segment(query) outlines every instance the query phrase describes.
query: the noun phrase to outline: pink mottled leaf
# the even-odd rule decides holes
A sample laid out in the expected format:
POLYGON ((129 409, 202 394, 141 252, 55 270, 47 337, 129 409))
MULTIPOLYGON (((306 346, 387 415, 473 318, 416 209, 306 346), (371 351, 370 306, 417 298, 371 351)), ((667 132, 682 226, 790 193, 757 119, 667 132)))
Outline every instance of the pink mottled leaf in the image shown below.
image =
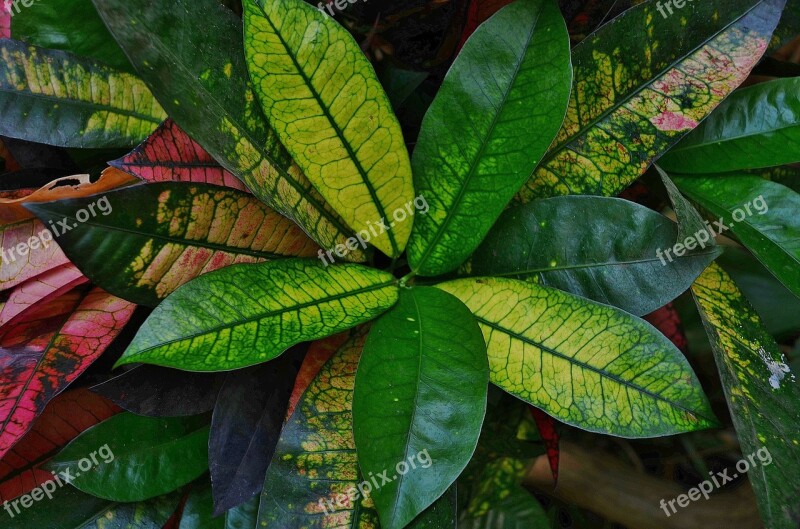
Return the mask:
POLYGON ((40 220, 30 219, 0 227, 0 292, 21 284, 30 279, 69 262, 67 258, 60 248, 54 241, 51 233, 40 220))
POLYGON ((219 185, 247 191, 243 183, 217 163, 200 145, 193 140, 169 118, 160 125, 156 131, 134 150, 123 158, 110 162, 112 166, 149 182, 172 181, 204 183, 219 185))
POLYGON ((9 0, 2 0, 2 4, 0 4, 0 38, 11 38, 11 19, 10 8, 13 3, 9 0))
POLYGON ((68 443, 84 431, 121 411, 121 409, 108 400, 86 389, 78 389, 65 392, 52 400, 41 415, 34 421, 29 432, 0 460, 0 501, 7 501, 27 493, 45 482, 52 480, 52 474, 40 467, 68 443))
POLYGON ((4 456, 30 429, 34 420, 42 411, 48 402, 66 388, 98 358, 130 319, 136 305, 115 297, 97 288, 90 290, 78 288, 28 312, 25 317, 0 328, 0 457, 4 456))
POLYGON ((0 326, 4 325, 16 317, 38 304, 55 298, 88 281, 86 277, 72 264, 65 264, 48 271, 25 282, 10 291, 6 305, 0 309, 0 326))

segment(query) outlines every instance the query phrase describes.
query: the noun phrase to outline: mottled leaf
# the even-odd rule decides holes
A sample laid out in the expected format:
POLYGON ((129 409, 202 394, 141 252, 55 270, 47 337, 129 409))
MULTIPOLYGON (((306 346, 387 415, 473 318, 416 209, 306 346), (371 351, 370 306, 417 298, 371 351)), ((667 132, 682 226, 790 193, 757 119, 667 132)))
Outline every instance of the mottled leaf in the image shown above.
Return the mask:
MULTIPOLYGON (((369 225, 389 218, 394 211, 403 209, 414 197, 411 167, 401 130, 388 99, 371 65, 350 33, 327 15, 300 0, 258 0, 244 3, 245 53, 254 87, 268 120, 291 155, 322 195, 356 232, 369 231, 369 225)), ((370 238, 370 243, 388 255, 397 258, 404 249, 413 224, 410 219, 370 238)))
POLYGON ((296 376, 307 348, 301 344, 273 361, 228 374, 219 394, 213 414, 209 444, 209 464, 214 493, 214 514, 218 515, 247 501, 261 491, 267 469, 274 453, 286 415, 286 410, 296 376))
POLYGON ((506 210, 473 256, 465 271, 474 276, 503 276, 526 279, 621 308, 636 315, 643 315, 657 309, 686 291, 701 272, 721 251, 708 240, 704 246, 681 256, 673 255, 665 256, 663 252, 682 240, 675 222, 639 204, 616 198, 584 196, 566 196, 536 201, 506 210))
POLYGON ((659 2, 646 2, 627 11, 612 23, 602 27, 573 49, 574 81, 568 113, 562 130, 534 174, 516 197, 523 202, 556 195, 579 194, 614 195, 642 175, 652 162, 700 122, 733 90, 744 80, 763 54, 780 16, 785 0, 731 0, 725 3, 696 1, 687 3, 678 15, 664 17, 659 13, 659 2))
POLYGON ((95 283, 112 293, 139 304, 154 306, 180 286, 200 275, 232 264, 257 262, 292 257, 311 257, 319 251, 319 247, 292 222, 269 208, 253 196, 236 190, 203 184, 162 182, 130 187, 105 194, 101 199, 94 197, 25 205, 39 217, 51 225, 74 226, 68 231, 61 229, 56 240, 72 261, 95 283), (89 222, 80 222, 80 215, 89 211, 97 211, 89 222), (88 209, 97 202, 99 211, 88 209))
POLYGON ((716 425, 710 406, 695 375, 686 359, 672 343, 647 323, 620 310, 550 288, 511 279, 486 278, 457 280, 437 286, 459 297, 471 310, 481 325, 488 348, 491 381, 506 391, 534 405, 559 420, 586 430, 626 437, 651 437, 701 429, 716 425))
POLYGON ((9 292, 7 302, 0 310, 0 326, 4 325, 16 317, 40 303, 46 302, 59 296, 88 281, 73 264, 65 264, 41 274, 19 285, 9 292))
POLYGON ((751 175, 728 175, 722 178, 708 177, 676 177, 675 182, 684 193, 708 212, 712 220, 722 219, 722 223, 731 232, 723 231, 720 225, 715 223, 711 226, 717 233, 722 232, 726 235, 733 234, 751 251, 768 270, 796 295, 800 298, 800 218, 797 213, 800 209, 800 195, 782 185, 751 175))
POLYGON ((788 78, 757 84, 735 92, 719 106, 715 112, 659 160, 659 165, 670 172, 681 173, 719 173, 738 170, 765 168, 800 162, 800 78, 788 78))
POLYGON ((470 312, 459 300, 443 291, 428 287, 401 289, 399 302, 373 324, 366 342, 356 377, 353 411, 354 431, 359 463, 363 475, 379 475, 387 469, 396 477, 371 493, 384 529, 402 529, 446 491, 466 466, 475 450, 486 410, 488 371, 485 346, 481 330, 470 312), (422 452, 435 468, 417 468, 422 452), (402 463, 408 471, 401 474, 398 469, 402 463))
POLYGON ((52 234, 48 228, 37 219, 29 219, 0 227, 0 292, 21 284, 28 280, 53 269, 69 263, 61 248, 53 241, 52 234))
MULTIPOLYGON (((295 164, 267 123, 251 90, 243 52, 243 32, 241 19, 214 0, 93 0, 99 13, 142 77, 175 122, 223 166, 242 180, 257 197, 298 224, 323 247, 331 248, 346 241, 352 231, 333 211, 295 164)), ((365 259, 364 251, 358 249, 347 254, 347 260, 358 261, 365 259)))
POLYGON ((800 492, 800 479, 794 469, 800 467, 800 412, 800 387, 773 338, 766 331, 757 315, 727 274, 716 264, 707 269, 692 288, 706 331, 709 336, 725 394, 744 455, 752 457, 747 475, 754 489, 765 526, 776 529, 795 529, 800 521, 800 509, 796 500, 800 492))
POLYGON ((197 415, 213 410, 219 390, 223 382, 225 375, 220 374, 192 373, 158 366, 142 365, 133 368, 101 384, 91 387, 92 391, 109 399, 124 409, 139 415, 154 417, 169 417, 197 415))
POLYGON ((31 428, 32 423, 48 402, 71 383, 97 359, 129 320, 135 307, 131 304, 97 289, 90 290, 78 289, 63 295, 28 312, 25 317, 0 329, 0 442, 0 458, 31 428))
POLYGON ((261 363, 276 357, 295 344, 332 335, 373 319, 391 307, 397 301, 398 289, 391 274, 357 265, 347 265, 325 267, 312 260, 285 260, 253 265, 237 265, 204 275, 183 286, 158 306, 145 323, 117 365, 140 362, 178 368, 189 371, 223 371, 261 363))
POLYGON ((63 450, 46 464, 46 469, 58 472, 72 470, 71 485, 82 491, 104 499, 126 502, 142 501, 173 491, 197 478, 208 469, 207 451, 209 430, 207 419, 202 416, 186 418, 149 418, 123 412, 112 417, 80 435, 63 450), (92 459, 88 468, 80 462, 91 455, 93 451, 97 454, 100 448, 105 449, 96 456, 97 464, 92 459))
POLYGON ((167 116, 144 84, 134 76, 65 52, 40 48, 11 40, 1 40, 0 45, 0 109, 3 119, 0 123, 0 134, 21 139, 65 147, 92 148, 129 147, 143 140, 167 116))
POLYGON ((172 119, 167 119, 157 130, 135 149, 124 157, 108 163, 112 166, 149 182, 174 181, 214 184, 247 191, 243 183, 215 161, 213 157, 183 131, 178 126, 172 119))
POLYGON ((520 486, 509 488, 507 495, 501 500, 490 505, 488 511, 480 517, 474 517, 465 516, 459 520, 459 527, 463 529, 548 529, 551 525, 546 513, 539 502, 531 493, 520 486))
POLYGON ((29 432, 0 460, 0 501, 8 501, 27 493, 46 482, 53 480, 53 475, 40 467, 64 446, 82 432, 100 422, 119 412, 119 408, 109 401, 83 388, 63 393, 51 401, 40 416, 34 421, 29 432))
POLYGON ((520 0, 498 12, 470 37, 446 77, 423 122, 413 160, 415 190, 428 201, 433 212, 416 218, 408 250, 409 264, 415 272, 425 275, 439 275, 455 269, 474 251, 508 203, 528 178, 557 133, 566 111, 572 76, 566 28, 554 0, 520 0))

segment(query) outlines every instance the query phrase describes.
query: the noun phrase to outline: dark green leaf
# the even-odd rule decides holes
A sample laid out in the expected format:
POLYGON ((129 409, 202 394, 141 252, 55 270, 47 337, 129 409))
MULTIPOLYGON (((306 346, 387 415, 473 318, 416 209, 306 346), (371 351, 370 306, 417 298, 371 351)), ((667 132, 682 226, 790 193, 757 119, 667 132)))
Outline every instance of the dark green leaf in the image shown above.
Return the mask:
POLYGON ((466 466, 476 447, 486 409, 488 370, 485 346, 480 328, 469 310, 455 297, 438 289, 422 287, 402 290, 397 305, 373 324, 358 367, 353 405, 354 431, 360 467, 363 475, 388 473, 391 481, 371 493, 384 529, 401 529, 442 495, 466 466), (433 460, 433 468, 417 468, 423 460, 433 460))
POLYGON ((215 517, 213 512, 212 487, 210 482, 204 480, 200 483, 195 485, 188 497, 178 529, 257 529, 257 515, 259 503, 259 498, 255 497, 244 503, 227 511, 222 515, 215 517))

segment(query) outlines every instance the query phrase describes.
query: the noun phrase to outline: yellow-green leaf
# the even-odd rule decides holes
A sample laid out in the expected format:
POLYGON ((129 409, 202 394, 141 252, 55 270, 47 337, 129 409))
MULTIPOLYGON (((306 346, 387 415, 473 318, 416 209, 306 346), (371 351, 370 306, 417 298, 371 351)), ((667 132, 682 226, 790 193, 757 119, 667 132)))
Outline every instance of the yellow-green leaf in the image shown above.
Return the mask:
POLYGON ((158 306, 143 325, 117 365, 141 362, 192 371, 224 371, 261 363, 276 357, 295 344, 332 335, 370 320, 392 307, 398 298, 398 288, 393 277, 388 273, 358 265, 323 266, 316 260, 291 259, 260 264, 236 265, 203 275, 179 288, 158 306))
POLYGON ((697 280, 692 290, 709 337, 727 401, 744 455, 754 457, 753 461, 747 460, 749 467, 748 476, 754 489, 765 526, 774 529, 795 529, 800 521, 800 507, 796 499, 800 496, 800 479, 796 471, 800 464, 800 387, 773 338, 769 335, 759 317, 725 271, 713 263, 697 280))
POLYGON ((671 342, 648 323, 618 309, 546 287, 513 279, 480 278, 457 280, 438 285, 462 300, 478 319, 487 344, 491 381, 506 391, 542 409, 559 420, 586 430, 627 437, 652 437, 707 428, 716 423, 708 402, 695 375, 685 357, 671 342))
POLYGON ((30 46, 18 41, 2 39, 0 46, 0 135, 65 147, 90 148, 131 147, 144 139, 166 118, 166 114, 143 82, 134 76, 66 52, 30 46))
MULTIPOLYGON (((244 2, 245 51, 251 76, 268 120, 293 158, 322 195, 355 231, 368 231, 370 226, 389 219, 392 212, 404 208, 414 197, 410 162, 399 124, 393 113, 391 105, 370 64, 351 35, 331 18, 301 0, 261 0, 244 2)), ((394 257, 403 252, 413 224, 408 218, 373 237, 370 242, 386 254, 394 257)))

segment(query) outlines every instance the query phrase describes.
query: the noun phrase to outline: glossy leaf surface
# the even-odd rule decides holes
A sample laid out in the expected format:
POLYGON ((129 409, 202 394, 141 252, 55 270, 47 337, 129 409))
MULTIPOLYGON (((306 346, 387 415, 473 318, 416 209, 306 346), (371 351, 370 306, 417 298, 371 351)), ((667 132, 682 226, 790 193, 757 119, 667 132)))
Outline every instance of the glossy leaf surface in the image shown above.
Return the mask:
POLYGON ((4 115, 0 127, 0 134, 16 138, 64 147, 93 148, 128 147, 136 144, 148 136, 167 115, 144 84, 134 76, 65 52, 40 48, 11 40, 1 40, 0 48, 0 114, 4 115))
MULTIPOLYGON (((261 0, 244 3, 245 52, 253 84, 268 120, 291 155, 322 195, 356 232, 368 230, 370 224, 388 218, 394 211, 403 209, 414 197, 411 168, 402 133, 389 101, 371 65, 350 33, 330 17, 300 0, 261 0)), ((397 258, 405 248, 413 224, 409 219, 372 238, 370 242, 387 255, 397 258)))
POLYGON ((473 256, 466 269, 472 276, 502 276, 530 280, 620 308, 637 315, 644 315, 657 309, 687 290, 698 275, 721 251, 710 245, 679 256, 662 253, 680 241, 678 227, 673 221, 641 205, 621 199, 589 196, 566 196, 536 201, 506 210, 473 256))
POLYGON ((177 418, 149 418, 124 412, 114 416, 80 435, 46 465, 46 469, 58 472, 71 471, 71 484, 80 490, 97 497, 115 501, 130 502, 146 500, 173 491, 197 478, 209 468, 207 452, 209 429, 205 417, 177 418), (94 451, 97 463, 90 459, 88 467, 82 460, 89 457, 94 451))
POLYGON ((141 362, 192 371, 219 371, 239 368, 264 362, 278 356, 291 346, 301 342, 325 337, 369 321, 391 307, 397 301, 398 291, 390 274, 358 265, 324 266, 309 260, 287 260, 253 265, 238 265, 207 274, 185 285, 159 305, 145 323, 117 365, 141 362))
POLYGON ((611 24, 605 25, 573 49, 574 82, 566 120, 553 146, 518 196, 521 201, 567 194, 614 195, 642 175, 652 162, 700 122, 732 91, 744 80, 763 54, 780 16, 785 0, 733 0, 722 4, 715 2, 689 2, 676 16, 661 16, 657 2, 646 2, 627 11, 611 24))
POLYGON ((320 249, 298 226, 266 206, 253 196, 236 190, 201 184, 163 182, 130 187, 105 194, 102 198, 92 197, 39 204, 27 204, 27 208, 49 224, 73 227, 68 231, 61 229, 57 241, 71 259, 92 281, 113 293, 138 304, 154 306, 180 286, 200 275, 229 265, 292 257, 311 257, 320 249), (95 211, 88 222, 80 222, 80 215, 95 211))
POLYGON ((708 402, 694 373, 682 353, 667 339, 647 323, 617 309, 549 288, 511 279, 487 278, 457 280, 437 286, 461 299, 479 320, 488 349, 491 381, 506 391, 538 407, 559 420, 586 430, 627 437, 650 437, 707 428, 716 424, 708 402))
POLYGON ((712 265, 701 276, 692 288, 707 333, 711 341, 715 359, 738 438, 742 446, 742 452, 754 458, 747 474, 755 492, 765 526, 780 529, 793 529, 800 521, 800 511, 796 499, 800 493, 800 479, 792 469, 800 466, 800 454, 797 447, 800 442, 800 387, 773 338, 766 331, 757 315, 728 275, 718 265, 712 265))
POLYGON ((558 132, 566 110, 572 78, 568 34, 555 0, 520 0, 501 10, 479 28, 469 39, 448 73, 423 121, 412 162, 416 192, 427 198, 433 213, 416 217, 409 247, 409 265, 419 274, 435 276, 453 270, 472 253, 500 214, 530 175, 558 132))
POLYGON ((672 173, 719 173, 731 171, 771 167, 800 162, 800 78, 787 78, 754 85, 737 91, 724 101, 714 113, 659 160, 659 165, 672 173))
POLYGON ((438 289, 422 287, 401 290, 399 303, 372 325, 357 371, 353 404, 354 433, 362 475, 379 475, 387 470, 393 475, 391 482, 371 492, 384 529, 401 529, 443 494, 466 466, 475 450, 486 410, 488 371, 485 346, 481 330, 469 310, 455 297, 438 289), (401 473, 400 461, 407 470, 401 473))

